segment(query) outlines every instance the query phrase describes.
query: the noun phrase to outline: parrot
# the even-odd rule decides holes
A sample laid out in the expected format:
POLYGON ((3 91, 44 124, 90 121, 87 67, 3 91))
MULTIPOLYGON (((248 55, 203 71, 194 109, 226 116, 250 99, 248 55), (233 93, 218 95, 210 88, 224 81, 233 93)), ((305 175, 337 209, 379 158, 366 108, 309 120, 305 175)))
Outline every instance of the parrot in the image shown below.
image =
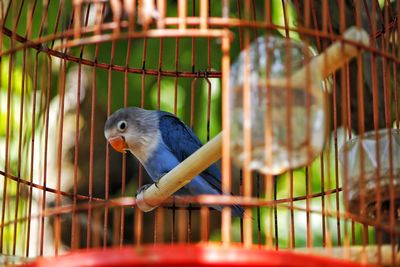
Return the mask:
MULTIPOLYGON (((170 171, 202 146, 201 142, 190 127, 189 127, 176 116, 168 112, 156 110, 148 110, 136 107, 128 107, 119 109, 109 116, 104 127, 104 133, 105 137, 113 148, 117 151, 123 153, 127 151, 131 152, 140 162, 156 185, 159 179, 170 171)), ((208 194, 222 194, 221 185, 221 173, 215 162, 187 184, 176 192, 175 196, 195 195, 208 194)), ((243 218, 244 210, 242 206, 236 204, 231 206, 232 212, 232 216, 243 218)), ((215 209, 221 211, 223 207, 222 205, 209 205, 215 209)), ((145 189, 149 185, 145 185, 138 190, 138 192, 145 189)))

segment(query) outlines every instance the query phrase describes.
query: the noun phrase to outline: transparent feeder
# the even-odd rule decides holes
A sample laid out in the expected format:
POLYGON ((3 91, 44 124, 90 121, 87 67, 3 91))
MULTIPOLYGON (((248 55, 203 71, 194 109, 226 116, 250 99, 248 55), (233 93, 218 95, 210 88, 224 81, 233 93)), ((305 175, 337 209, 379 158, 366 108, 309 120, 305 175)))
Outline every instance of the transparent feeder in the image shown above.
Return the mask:
POLYGON ((324 146, 327 133, 327 102, 322 79, 319 70, 311 69, 304 71, 306 50, 311 59, 312 55, 311 49, 296 41, 269 36, 259 38, 246 50, 242 51, 231 69, 230 84, 231 96, 230 100, 231 118, 231 153, 233 161, 240 167, 245 163, 250 161, 250 168, 266 174, 278 174, 290 169, 306 165, 321 153, 324 146), (245 126, 251 133, 250 149, 245 150, 245 126), (251 110, 246 115, 245 105, 251 110), (298 74, 299 70, 303 70, 302 78, 298 74), (249 97, 245 97, 246 89, 249 97), (250 153, 247 157, 245 153, 250 153))
MULTIPOLYGON (((377 134, 373 131, 365 133, 363 137, 356 137, 346 142, 341 149, 340 154, 340 159, 342 170, 343 183, 344 187, 346 210, 351 213, 359 215, 364 215, 370 219, 374 219, 376 215, 376 202, 379 195, 380 201, 379 205, 383 216, 391 214, 389 213, 391 183, 393 183, 394 200, 395 210, 400 209, 400 129, 380 129, 377 134), (380 188, 380 195, 377 190, 378 184, 380 188)), ((389 218, 382 217, 382 220, 389 221, 389 218)))

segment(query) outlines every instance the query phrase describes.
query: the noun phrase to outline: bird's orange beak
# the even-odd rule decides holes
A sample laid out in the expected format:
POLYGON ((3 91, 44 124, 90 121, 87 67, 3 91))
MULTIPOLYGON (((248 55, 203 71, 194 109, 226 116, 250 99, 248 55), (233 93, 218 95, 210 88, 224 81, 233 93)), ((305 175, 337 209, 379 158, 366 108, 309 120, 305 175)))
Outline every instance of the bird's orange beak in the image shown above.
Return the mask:
POLYGON ((108 140, 112 147, 117 151, 121 153, 125 153, 127 148, 129 148, 126 142, 125 141, 124 137, 120 136, 116 136, 116 137, 109 138, 108 140))

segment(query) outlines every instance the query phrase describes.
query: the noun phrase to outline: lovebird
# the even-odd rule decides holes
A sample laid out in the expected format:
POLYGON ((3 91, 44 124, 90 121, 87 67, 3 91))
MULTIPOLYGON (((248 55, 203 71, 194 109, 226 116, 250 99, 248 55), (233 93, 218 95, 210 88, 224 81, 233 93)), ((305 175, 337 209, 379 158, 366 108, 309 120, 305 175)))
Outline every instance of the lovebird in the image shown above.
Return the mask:
MULTIPOLYGON (((117 110, 108 118, 105 124, 104 131, 105 137, 114 149, 122 153, 129 151, 140 161, 152 180, 156 183, 163 176, 201 147, 202 143, 194 133, 191 128, 174 115, 168 112, 152 110, 147 110, 135 107, 129 107, 117 110)), ((189 183, 173 194, 177 196, 208 194, 222 194, 221 187, 221 173, 216 164, 212 164, 189 183)), ((232 216, 243 217, 244 209, 239 205, 232 205, 232 216)), ((221 211, 223 207, 222 205, 209 205, 215 209, 221 211)), ((139 191, 145 189, 142 187, 139 191)))

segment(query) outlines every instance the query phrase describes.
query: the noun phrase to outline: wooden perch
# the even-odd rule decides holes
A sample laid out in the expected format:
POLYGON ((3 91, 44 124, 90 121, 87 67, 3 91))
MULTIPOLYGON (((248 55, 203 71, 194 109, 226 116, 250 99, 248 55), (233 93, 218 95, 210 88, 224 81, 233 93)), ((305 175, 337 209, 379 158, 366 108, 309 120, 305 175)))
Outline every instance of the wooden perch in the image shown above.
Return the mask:
MULTIPOLYGON (((217 160, 221 158, 222 154, 222 133, 219 134, 164 176, 158 181, 157 186, 154 184, 139 193, 137 197, 137 205, 142 211, 147 212, 152 210, 181 188, 188 183, 197 175, 217 160)), ((312 58, 310 62, 291 77, 292 81, 292 85, 304 85, 307 72, 322 71, 318 77, 322 79, 327 77, 359 53, 359 49, 348 43, 335 42, 322 53, 316 57, 312 58)), ((344 33, 344 38, 351 41, 360 43, 367 45, 369 41, 368 35, 364 30, 352 27, 344 33)))
MULTIPOLYGON (((308 71, 311 78, 316 78, 323 79, 327 77, 332 74, 349 61, 354 57, 358 55, 360 51, 358 48, 351 44, 339 41, 337 41, 330 46, 322 53, 315 57, 311 59, 309 63, 297 72, 291 77, 292 84, 297 86, 305 83, 307 76, 308 71), (319 75, 314 75, 320 71, 319 75)), ((369 36, 367 32, 362 29, 353 26, 348 29, 343 35, 343 39, 353 42, 361 44, 365 46, 369 44, 369 36)))
POLYGON ((152 210, 181 188, 191 181, 194 177, 216 161, 222 157, 222 133, 219 134, 203 146, 172 170, 165 175, 158 181, 157 186, 154 184, 139 193, 137 197, 137 206, 143 211, 147 212, 152 210))

